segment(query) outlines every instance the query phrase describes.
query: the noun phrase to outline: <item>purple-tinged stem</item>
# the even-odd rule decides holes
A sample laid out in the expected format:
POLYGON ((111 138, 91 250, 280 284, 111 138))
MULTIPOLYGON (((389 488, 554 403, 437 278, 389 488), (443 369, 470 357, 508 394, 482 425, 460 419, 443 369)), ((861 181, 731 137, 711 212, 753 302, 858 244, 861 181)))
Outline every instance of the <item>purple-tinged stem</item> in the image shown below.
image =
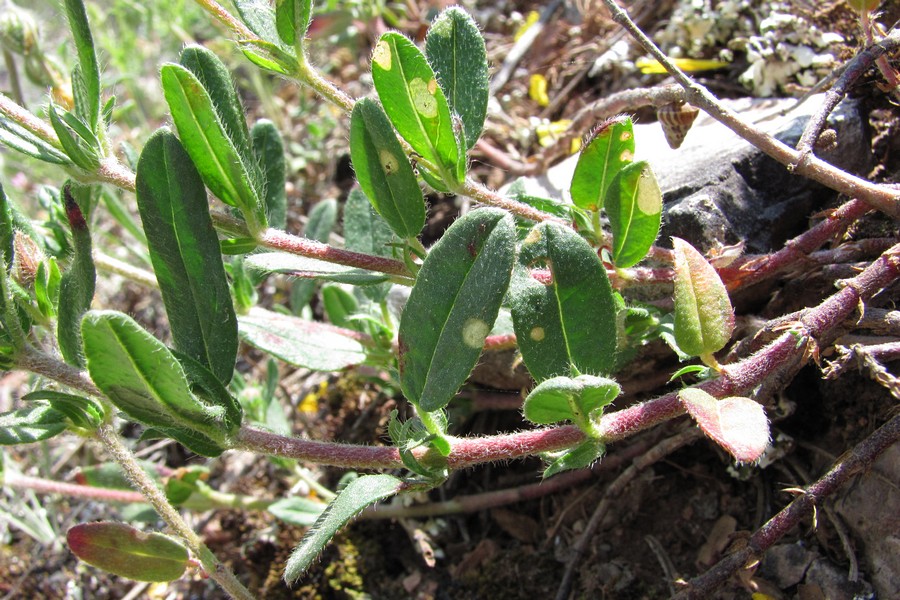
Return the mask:
MULTIPOLYGON (((808 352, 810 343, 819 343, 855 311, 860 302, 875 294, 900 276, 900 244, 892 247, 855 278, 847 282, 844 288, 798 319, 794 331, 785 333, 755 354, 740 362, 724 366, 720 377, 697 386, 718 398, 742 393, 759 385, 784 365, 791 363, 808 352)), ((243 426, 237 436, 236 449, 286 457, 329 465, 356 468, 397 468, 402 465, 397 448, 352 445, 291 438, 243 426)), ((584 440, 584 435, 575 425, 484 437, 455 439, 446 464, 453 469, 466 468, 480 463, 505 460, 569 448, 584 440)), ((613 443, 685 413, 676 391, 660 397, 604 416, 600 421, 599 430, 605 442, 613 443)))
POLYGON ((726 557, 706 572, 690 581, 687 588, 675 596, 675 600, 689 600, 713 597, 713 592, 744 566, 758 558, 792 529, 825 498, 832 494, 855 475, 868 469, 881 453, 900 440, 900 416, 895 416, 855 447, 850 453, 840 460, 820 479, 806 488, 804 492, 771 519, 751 536, 746 547, 726 557))
POLYGON ((105 488, 61 482, 21 475, 9 474, 4 477, 3 485, 11 488, 32 490, 38 493, 63 495, 69 497, 87 498, 100 501, 128 503, 142 503, 147 501, 142 494, 135 491, 105 488))

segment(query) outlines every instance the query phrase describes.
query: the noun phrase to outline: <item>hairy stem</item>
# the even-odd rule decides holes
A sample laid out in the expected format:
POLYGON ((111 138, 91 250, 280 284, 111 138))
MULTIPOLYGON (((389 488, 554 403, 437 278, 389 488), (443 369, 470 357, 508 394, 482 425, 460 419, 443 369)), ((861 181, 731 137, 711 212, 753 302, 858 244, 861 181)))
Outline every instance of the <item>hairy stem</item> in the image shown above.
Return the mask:
POLYGON ((97 437, 116 462, 121 466, 127 477, 153 507, 174 533, 183 539, 193 553, 200 561, 205 571, 233 598, 244 600, 252 600, 253 596, 237 579, 233 572, 225 565, 221 563, 184 520, 181 515, 169 502, 165 494, 145 472, 132 453, 123 443, 111 424, 103 424, 97 431, 97 437))

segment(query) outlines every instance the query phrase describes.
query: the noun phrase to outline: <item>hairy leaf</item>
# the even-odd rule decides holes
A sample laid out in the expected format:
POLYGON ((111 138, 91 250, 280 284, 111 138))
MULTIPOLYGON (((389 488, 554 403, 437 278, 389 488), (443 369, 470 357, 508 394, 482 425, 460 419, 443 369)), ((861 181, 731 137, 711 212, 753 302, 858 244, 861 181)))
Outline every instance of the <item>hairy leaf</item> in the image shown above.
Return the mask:
POLYGON ((58 341, 61 352, 67 363, 80 367, 84 367, 84 355, 80 325, 82 316, 90 307, 95 289, 96 270, 93 262, 91 237, 82 209, 89 205, 90 188, 67 182, 63 189, 63 193, 66 213, 72 233, 74 249, 74 254, 71 265, 62 276, 60 281, 57 332, 58 341), (76 194, 83 198, 81 205, 76 201, 76 194))
POLYGON ((189 157, 174 134, 164 128, 157 131, 146 144, 138 163, 136 181, 138 206, 150 249, 150 255, 166 308, 176 348, 207 366, 226 385, 232 377, 238 345, 237 322, 216 234, 211 221, 204 186, 189 157))
POLYGON ((456 221, 431 249, 422 266, 401 319, 399 334, 401 383, 406 397, 426 411, 434 411, 447 405, 468 376, 480 356, 485 338, 491 330, 508 287, 515 254, 515 232, 512 218, 505 212, 491 207, 473 211, 456 221))
POLYGON ((598 126, 581 152, 573 175, 570 191, 574 204, 584 210, 598 211, 603 207, 606 193, 613 179, 619 171, 633 160, 635 145, 631 117, 620 116, 612 118, 598 126))
POLYGON ((375 87, 386 113, 397 130, 415 151, 437 167, 439 172, 434 174, 451 188, 462 181, 465 171, 465 151, 458 147, 448 103, 432 69, 422 52, 407 38, 397 32, 383 34, 375 47, 372 59, 372 71, 375 87))
POLYGON ((710 355, 724 347, 730 339, 734 326, 734 316, 727 290, 715 270, 696 249, 682 239, 672 237, 675 256, 675 317, 674 334, 678 347, 684 352, 692 356, 710 355))
POLYGON ((328 506, 293 552, 286 565, 284 579, 290 585, 300 578, 313 561, 337 533, 342 528, 368 506, 403 491, 404 483, 399 478, 385 474, 363 476, 350 482, 328 506))
POLYGON ((48 404, 40 404, 8 412, 0 413, 0 445, 10 445, 27 444, 51 438, 67 429, 67 422, 64 414, 54 409, 48 404))
POLYGON ((415 175, 385 113, 375 101, 361 98, 354 106, 351 118, 351 155, 358 182, 376 210, 400 238, 416 237, 425 223, 425 203, 415 175))
POLYGON ((679 398, 687 411, 706 434, 726 450, 740 462, 755 462, 759 460, 770 441, 769 423, 762 405, 746 397, 730 397, 719 400, 699 388, 687 388, 679 391, 679 398))
POLYGON ((469 14, 459 7, 453 6, 443 11, 432 24, 426 37, 426 55, 436 75, 451 110, 461 118, 465 131, 466 148, 471 148, 480 136, 485 120, 489 95, 488 63, 484 40, 475 22, 469 14))
POLYGON ((101 104, 100 97, 100 74, 92 36, 83 1, 79 0, 65 0, 64 5, 68 21, 73 34, 78 60, 77 74, 85 93, 76 95, 76 110, 79 116, 84 118, 92 131, 98 131, 101 104))
POLYGON ((605 270, 595 251, 575 231, 553 223, 544 223, 535 227, 522 244, 519 257, 519 264, 514 273, 510 296, 510 303, 517 339, 526 365, 534 378, 539 382, 556 376, 586 374, 601 375, 610 373, 615 365, 617 343, 616 304, 605 270), (550 280, 538 281, 530 273, 531 268, 548 268, 550 280))
POLYGON ((286 181, 286 169, 283 140, 275 125, 269 120, 262 119, 255 124, 250 132, 253 149, 256 159, 261 166, 264 183, 264 200, 269 226, 278 229, 284 229, 286 221, 287 210, 285 189, 286 181))
POLYGON ((613 260, 616 266, 622 268, 630 267, 643 259, 658 236, 661 221, 662 205, 662 193, 648 163, 642 161, 626 165, 614 178, 607 191, 604 207, 608 217, 613 236, 613 260))
POLYGON ((119 576, 138 581, 157 582, 171 581, 180 578, 186 570, 190 562, 187 549, 180 543, 169 537, 158 533, 145 533, 123 523, 105 522, 96 522, 73 526, 68 530, 66 537, 68 546, 79 559, 91 565, 119 576))
POLYGON ((334 327, 254 307, 248 314, 238 317, 241 337, 245 342, 278 358, 289 364, 315 370, 330 371, 338 370, 364 362, 366 358, 365 349, 356 339, 343 334, 334 327))

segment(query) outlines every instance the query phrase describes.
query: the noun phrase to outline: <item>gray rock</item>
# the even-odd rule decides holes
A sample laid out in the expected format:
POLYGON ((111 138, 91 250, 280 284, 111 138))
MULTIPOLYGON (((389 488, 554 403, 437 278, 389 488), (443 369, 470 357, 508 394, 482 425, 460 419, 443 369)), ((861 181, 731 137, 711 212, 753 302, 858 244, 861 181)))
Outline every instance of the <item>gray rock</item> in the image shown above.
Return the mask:
MULTIPOLYGON (((745 241, 748 252, 765 252, 777 247, 804 228, 811 214, 825 207, 837 194, 810 180, 793 174, 713 119, 701 113, 680 149, 669 148, 658 123, 635 126, 636 160, 648 160, 657 178, 664 196, 665 214, 659 244, 668 246, 670 236, 682 237, 704 251, 714 246, 745 241)), ((778 139, 795 146, 811 114, 821 103, 822 97, 816 96, 785 116, 777 116, 780 111, 793 104, 795 100, 765 100, 745 99, 727 102, 728 106, 778 139)), ((852 173, 866 173, 872 161, 865 126, 854 102, 843 102, 831 116, 829 124, 837 133, 836 145, 819 156, 852 173)), ((574 156, 553 167, 545 175, 525 181, 528 193, 569 199, 569 186, 578 156, 574 156)))
POLYGON ((759 575, 775 584, 781 589, 786 589, 802 582, 807 570, 817 554, 807 549, 800 543, 777 545, 769 549, 765 554, 759 569, 759 575))

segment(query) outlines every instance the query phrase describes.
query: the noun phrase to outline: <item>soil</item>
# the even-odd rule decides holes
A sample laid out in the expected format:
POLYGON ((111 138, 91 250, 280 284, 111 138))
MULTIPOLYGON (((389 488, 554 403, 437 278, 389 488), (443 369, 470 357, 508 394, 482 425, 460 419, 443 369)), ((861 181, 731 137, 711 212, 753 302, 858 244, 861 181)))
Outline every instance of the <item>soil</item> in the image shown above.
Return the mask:
MULTIPOLYGON (((868 435, 896 411, 896 399, 863 371, 850 370, 835 381, 822 379, 822 364, 804 367, 790 383, 767 400, 777 455, 763 464, 735 467, 729 456, 702 437, 644 469, 615 497, 607 497, 608 490, 631 462, 616 456, 642 456, 650 446, 693 426, 684 418, 611 447, 607 457, 578 483, 544 496, 470 513, 398 521, 361 519, 342 532, 298 585, 289 590, 280 578, 284 564, 305 530, 281 523, 267 513, 224 510, 192 517, 207 543, 260 598, 359 599, 533 599, 557 597, 565 567, 598 505, 606 499, 611 506, 584 548, 567 598, 666 599, 686 580, 705 571, 793 499, 796 490, 822 475, 838 457, 868 435)), ((877 465, 780 541, 774 558, 741 570, 714 598, 895 598, 900 588, 875 590, 875 579, 894 582, 872 568, 878 562, 865 551, 875 533, 900 535, 898 519, 871 514, 867 530, 851 524, 851 517, 836 510, 849 490, 865 489, 872 478, 888 482, 882 504, 898 503, 897 465, 892 461, 877 465)), ((591 101, 625 88, 660 83, 663 76, 630 73, 615 82, 582 76, 617 28, 596 1, 576 3, 589 17, 576 23, 570 11, 559 11, 502 91, 507 121, 490 124, 484 140, 521 163, 541 150, 533 136, 517 135, 542 110, 551 119, 568 118, 591 101), (549 113, 528 97, 528 74, 543 73, 555 98, 575 77, 581 79, 549 113)), ((122 598, 134 591, 137 597, 220 598, 223 593, 197 574, 167 586, 142 586, 116 579, 78 563, 59 540, 46 546, 14 531, 11 544, 0 548, 0 596, 28 598, 122 598)), ((296 435, 361 443, 387 443, 386 426, 391 409, 405 410, 402 399, 389 396, 358 372, 326 377, 292 372, 281 366, 283 402, 292 408, 296 435), (329 382, 315 414, 296 412, 296 405, 323 380, 329 382)), ((520 394, 511 375, 497 388, 474 382, 464 390, 474 409, 451 416, 455 436, 513 431, 529 427, 519 413, 520 394)), ((439 501, 540 482, 541 460, 535 459, 479 467, 452 474, 448 482, 425 497, 395 499, 395 503, 439 501)), ((876 180, 899 181, 898 109, 874 83, 875 72, 853 92, 865 100, 871 124, 876 180)), ((271 497, 286 495, 283 470, 268 460, 231 453, 211 462, 210 485, 224 491, 271 497)), ((307 165, 302 184, 290 191, 293 198, 326 198, 347 192, 346 125, 340 123, 324 141, 323 161, 307 165)), ((792 285, 791 278, 768 283, 764 297, 746 306, 742 319, 775 317, 802 306, 813 306, 833 290, 834 276, 823 275, 817 284, 792 285)), ((678 363, 661 344, 644 350, 640 365, 621 379, 627 394, 616 409, 660 394, 678 363)), ((480 10, 492 62, 501 64, 517 25, 508 15, 542 9, 542 3, 518 1, 480 10)), ((842 2, 797 2, 797 7, 825 29, 843 34, 845 43, 838 53, 846 59, 858 49, 858 23, 842 2)), ((123 509, 62 498, 47 503, 67 523, 114 517, 123 509)), ((330 54, 323 42, 318 52, 333 64, 331 75, 353 93, 361 68, 356 55, 341 51, 330 54)), ((459 212, 454 197, 432 196, 425 243, 435 240, 459 212)), ((164 335, 166 328, 140 291, 125 287, 110 303, 128 307, 164 335)), ((735 67, 702 78, 719 95, 747 94, 736 80, 741 56, 735 67)), ((475 150, 475 175, 494 186, 509 182, 507 170, 475 150)), ((643 11, 642 25, 651 33, 662 28, 676 3, 664 2, 643 11)), ((172 468, 200 462, 174 444, 153 453, 172 468)), ((362 57, 385 25, 377 20, 361 26, 362 57)), ((249 374, 262 372, 266 364, 259 354, 247 353, 240 367, 249 374)), ((420 20, 410 18, 400 24, 406 33, 418 33, 429 15, 423 8, 420 20)), ((870 236, 896 236, 896 224, 879 220, 870 236)), ((344 471, 325 469, 317 472, 326 486, 334 487, 344 471)), ((99 453, 99 448, 78 446, 75 459, 87 462, 99 453)), ((897 296, 888 292, 872 308, 892 308, 897 296)), ((288 229, 301 230, 304 210, 291 215, 288 229)), ((286 86, 280 94, 287 104, 296 101, 297 90, 286 86)), ((8 463, 25 459, 20 448, 9 452, 8 463)), ((897 15, 887 16, 881 22, 894 23, 897 15)))

